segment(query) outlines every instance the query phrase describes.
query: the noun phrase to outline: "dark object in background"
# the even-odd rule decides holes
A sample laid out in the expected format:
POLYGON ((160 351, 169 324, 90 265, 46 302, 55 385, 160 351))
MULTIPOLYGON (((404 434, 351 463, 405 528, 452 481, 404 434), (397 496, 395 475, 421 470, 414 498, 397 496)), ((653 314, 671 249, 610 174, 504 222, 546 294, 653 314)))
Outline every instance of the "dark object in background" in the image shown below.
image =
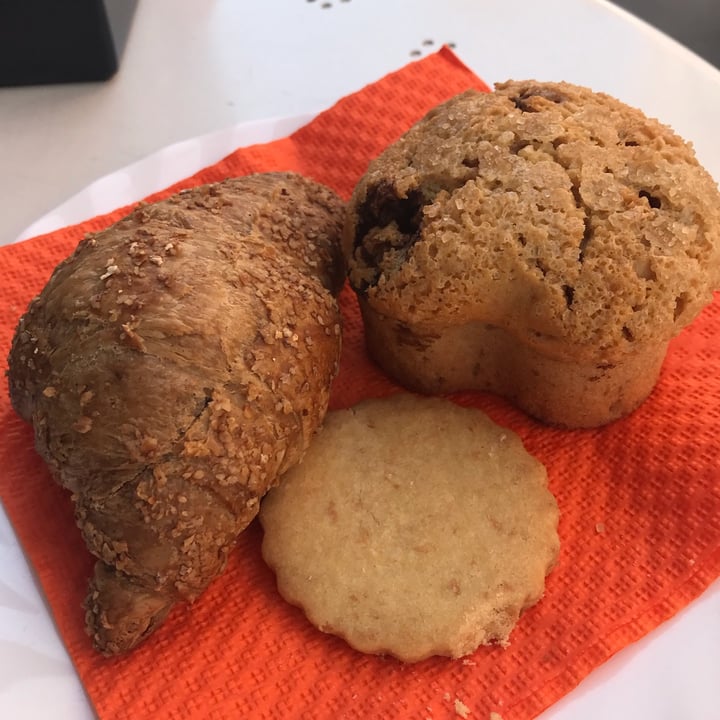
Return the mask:
POLYGON ((10 86, 107 80, 117 69, 138 0, 0 0, 0 86, 10 86))
POLYGON ((613 2, 648 22, 675 39, 715 66, 720 69, 720 2, 715 0, 641 0, 613 0, 613 2))

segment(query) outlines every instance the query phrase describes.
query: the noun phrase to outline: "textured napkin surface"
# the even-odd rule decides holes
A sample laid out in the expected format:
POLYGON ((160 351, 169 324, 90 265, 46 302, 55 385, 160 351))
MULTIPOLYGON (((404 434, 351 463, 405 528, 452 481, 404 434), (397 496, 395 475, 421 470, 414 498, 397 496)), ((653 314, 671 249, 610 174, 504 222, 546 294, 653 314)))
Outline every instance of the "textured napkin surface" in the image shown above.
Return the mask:
MULTIPOLYGON (((569 691, 594 668, 680 610, 720 575, 720 324, 720 303, 717 298, 689 328, 673 341, 657 389, 635 414, 600 430, 562 431, 541 426, 493 395, 456 394, 457 402, 482 408, 498 422, 514 429, 549 470, 550 485, 560 504, 561 559, 548 581, 544 599, 522 617, 507 648, 482 648, 465 660, 432 659, 413 666, 354 652, 340 640, 314 630, 299 611, 278 598, 274 578, 260 558, 257 522, 243 535, 224 575, 190 608, 180 607, 148 642, 127 657, 107 660, 94 653, 84 632, 81 606, 93 561, 81 541, 67 493, 54 484, 32 447, 32 431, 11 412, 6 387, 0 393, 0 490, 4 504, 24 548, 41 581, 61 633, 100 718, 451 718, 468 708, 470 718, 489 718, 494 711, 505 720, 531 719, 569 691)), ((347 197, 369 161, 432 106, 469 87, 488 89, 445 48, 351 95, 288 138, 240 150, 171 189, 258 171, 294 169, 329 185, 347 197)), ((17 320, 57 263, 70 252, 85 232, 104 228, 127 211, 120 211, 0 250, 0 350, 5 358, 17 320)), ((366 359, 357 304, 346 288, 341 298, 345 322, 342 366, 332 394, 332 407, 348 406, 364 397, 385 395, 397 389, 366 359)))

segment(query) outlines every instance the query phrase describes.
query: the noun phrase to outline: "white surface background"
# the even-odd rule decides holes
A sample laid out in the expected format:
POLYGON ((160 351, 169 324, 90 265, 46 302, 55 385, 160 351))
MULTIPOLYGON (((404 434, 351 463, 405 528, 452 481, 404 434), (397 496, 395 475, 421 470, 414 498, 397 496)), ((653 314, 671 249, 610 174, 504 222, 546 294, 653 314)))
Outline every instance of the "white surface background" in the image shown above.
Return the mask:
POLYGON ((431 52, 444 42, 455 42, 459 56, 489 83, 510 78, 566 79, 609 92, 672 124, 683 136, 696 141, 700 159, 716 177, 720 177, 720 135, 707 129, 720 127, 720 72, 625 13, 597 0, 349 0, 332 0, 328 9, 325 0, 140 0, 118 74, 107 83, 0 89, 0 197, 4 198, 0 222, 0 242, 11 242, 24 228, 94 180, 167 145, 242 122, 315 112, 411 60, 411 50, 431 52))
MULTIPOLYGON (((326 9, 322 0, 271 0, 249 3, 238 0, 141 0, 117 76, 103 84, 0 89, 0 244, 45 231, 139 198, 217 160, 236 146, 287 134, 297 122, 413 59, 412 50, 427 54, 446 42, 455 43, 458 55, 489 83, 510 78, 566 79, 606 91, 662 119, 695 144, 699 158, 717 179, 720 173, 720 72, 679 46, 601 0, 489 0, 434 2, 427 0, 333 0, 326 9)), ((546 720, 654 719, 717 720, 720 716, 720 583, 716 583, 702 598, 642 641, 618 654, 542 717, 546 720)), ((0 512, 0 718, 84 718, 93 716, 5 516, 0 512)))

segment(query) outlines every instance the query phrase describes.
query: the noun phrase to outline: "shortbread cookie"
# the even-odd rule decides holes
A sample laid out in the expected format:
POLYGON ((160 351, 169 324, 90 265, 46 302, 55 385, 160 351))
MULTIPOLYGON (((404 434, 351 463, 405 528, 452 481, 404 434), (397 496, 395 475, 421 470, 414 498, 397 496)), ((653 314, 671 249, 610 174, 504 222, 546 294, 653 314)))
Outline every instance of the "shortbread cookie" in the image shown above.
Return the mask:
POLYGON ((546 468, 526 452, 518 436, 500 427, 478 410, 463 408, 447 400, 402 394, 386 399, 367 400, 350 409, 331 412, 300 465, 290 471, 262 503, 260 517, 264 532, 262 551, 265 561, 275 571, 280 594, 289 602, 302 608, 311 622, 322 631, 338 635, 359 651, 392 655, 409 663, 435 655, 458 657, 471 653, 481 644, 506 642, 521 613, 543 596, 545 577, 555 563, 559 551, 557 502, 547 488, 546 468))
POLYGON ((498 392, 541 420, 564 426, 597 426, 629 413, 645 399, 655 385, 670 339, 694 319, 720 286, 720 194, 712 177, 699 165, 692 148, 669 128, 609 96, 566 83, 524 82, 500 83, 492 93, 469 91, 436 108, 373 162, 353 193, 344 235, 352 285, 359 297, 370 354, 387 372, 410 389, 436 394, 474 388, 498 392))

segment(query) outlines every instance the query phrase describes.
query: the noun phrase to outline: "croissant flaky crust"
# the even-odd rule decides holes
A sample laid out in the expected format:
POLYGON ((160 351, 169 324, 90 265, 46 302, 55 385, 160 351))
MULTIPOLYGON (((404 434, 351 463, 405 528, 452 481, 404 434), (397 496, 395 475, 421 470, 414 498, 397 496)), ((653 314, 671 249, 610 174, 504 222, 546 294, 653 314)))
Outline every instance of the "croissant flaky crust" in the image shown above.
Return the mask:
POLYGON ((330 189, 291 173, 270 173, 234 179, 185 191, 158 203, 142 205, 109 229, 85 238, 70 257, 59 265, 19 322, 10 353, 8 375, 11 400, 16 411, 34 426, 36 447, 58 481, 72 492, 77 521, 90 551, 98 558, 87 601, 87 628, 97 648, 106 655, 127 651, 149 635, 178 601, 193 601, 222 571, 238 535, 257 514, 260 498, 302 455, 326 413, 331 383, 338 369, 342 322, 335 297, 346 276, 339 247, 344 205, 330 189))

